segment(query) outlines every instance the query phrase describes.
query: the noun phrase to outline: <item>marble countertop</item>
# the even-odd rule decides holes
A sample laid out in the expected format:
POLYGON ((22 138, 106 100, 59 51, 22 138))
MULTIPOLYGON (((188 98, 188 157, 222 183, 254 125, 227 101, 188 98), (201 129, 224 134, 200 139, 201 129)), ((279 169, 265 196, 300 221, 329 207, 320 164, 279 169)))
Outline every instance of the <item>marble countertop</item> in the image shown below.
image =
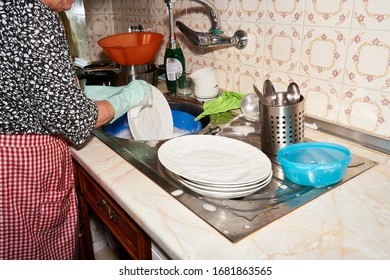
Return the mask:
POLYGON ((316 141, 325 141, 345 145, 355 154, 380 163, 370 169, 259 230, 237 243, 232 243, 217 231, 117 154, 93 135, 82 148, 72 148, 72 155, 91 175, 102 187, 145 231, 162 250, 172 259, 220 259, 301 259, 390 259, 390 156, 332 136, 307 128, 305 132, 305 136, 316 141))

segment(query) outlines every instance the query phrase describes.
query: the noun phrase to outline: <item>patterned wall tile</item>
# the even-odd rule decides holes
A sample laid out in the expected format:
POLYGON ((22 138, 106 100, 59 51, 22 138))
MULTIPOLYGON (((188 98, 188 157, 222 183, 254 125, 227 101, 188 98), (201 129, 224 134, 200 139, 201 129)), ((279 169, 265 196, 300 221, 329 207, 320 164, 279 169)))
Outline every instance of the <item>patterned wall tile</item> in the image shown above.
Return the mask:
POLYGON ((259 23, 260 22, 265 22, 266 6, 265 0, 260 0, 256 1, 250 0, 236 0, 235 9, 236 20, 238 21, 253 22, 259 23))
POLYGON ((262 80, 259 89, 263 87, 263 84, 266 79, 270 80, 273 84, 276 91, 279 92, 283 92, 287 90, 288 86, 291 82, 296 82, 298 85, 299 81, 299 76, 287 72, 269 71, 264 71, 263 79, 262 80))
MULTIPOLYGON (((167 6, 164 1, 151 1, 151 15, 153 15, 156 17, 167 17, 168 13, 167 8, 167 6)), ((129 1, 127 2, 131 2, 133 1, 129 1)))
POLYGON ((300 25, 303 21, 304 8, 305 0, 291 0, 287 1, 283 0, 267 0, 267 22, 273 23, 284 24, 296 24, 300 25))
POLYGON ((260 67, 244 65, 236 64, 234 71, 234 86, 233 90, 246 94, 254 92, 253 87, 253 85, 256 85, 260 90, 262 87, 263 71, 260 67))
POLYGON ((390 91, 390 31, 383 31, 361 30, 356 29, 351 31, 351 37, 346 66, 346 83, 352 84, 373 89, 390 91))
POLYGON ((300 73, 307 76, 334 81, 341 81, 343 76, 344 66, 347 50, 348 34, 345 29, 339 29, 320 27, 305 27, 302 43, 301 68, 300 73))
POLYGON ((298 73, 299 69, 299 63, 301 39, 301 33, 300 28, 296 26, 274 25, 269 26, 267 25, 265 34, 264 55, 265 64, 264 65, 265 68, 272 69, 276 71, 285 71, 294 73, 298 73))
POLYGON ((315 79, 310 78, 300 79, 299 85, 301 92, 305 99, 305 110, 306 114, 319 119, 325 119, 332 122, 336 122, 338 116, 340 99, 341 93, 341 89, 342 85, 337 83, 333 83, 326 81, 315 79))
POLYGON ((211 66, 210 61, 211 60, 203 56, 199 56, 186 54, 185 58, 186 64, 186 69, 191 72, 194 72, 203 68, 206 68, 211 66))
POLYGON ((226 0, 222 1, 218 0, 209 0, 209 2, 213 4, 213 6, 217 9, 218 13, 219 16, 221 20, 230 20, 234 19, 234 9, 233 9, 236 0, 226 0))
MULTIPOLYGON (((117 14, 113 14, 112 18, 115 23, 114 28, 114 32, 112 33, 116 34, 121 33, 128 32, 128 28, 133 24, 130 22, 129 21, 129 17, 125 16, 127 15, 117 14)), ((132 17, 132 19, 136 19, 138 17, 132 17)))
POLYGON ((141 0, 143 1, 139 1, 139 15, 150 16, 151 14, 151 4, 152 0, 141 0))
POLYGON ((357 87, 343 86, 343 94, 340 105, 339 116, 339 123, 343 124, 343 125, 357 129, 364 130, 368 132, 381 135, 385 137, 390 137, 390 93, 381 92, 357 87))
POLYGON ((227 62, 229 61, 218 60, 214 60, 213 62, 212 60, 210 66, 212 66, 216 69, 217 73, 218 84, 220 88, 228 90, 233 90, 234 86, 233 75, 234 67, 233 63, 227 62))
POLYGON ((332 27, 349 27, 351 22, 352 16, 353 0, 335 0, 331 1, 327 0, 307 0, 305 10, 305 25, 327 26, 332 27))
POLYGON ((355 5, 353 14, 352 27, 359 28, 364 28, 384 30, 389 30, 390 20, 390 6, 388 1, 378 0, 355 0, 355 5))
MULTIPOLYGON (((115 15, 123 15, 127 13, 127 2, 129 2, 130 1, 122 0, 112 0, 112 13, 115 15)), ((131 0, 130 2, 132 2, 131 0)))
POLYGON ((91 61, 102 60, 107 60, 109 59, 105 52, 102 49, 95 41, 90 41, 89 44, 89 48, 91 57, 91 61))
POLYGON ((102 38, 113 34, 114 32, 113 19, 111 15, 91 15, 86 17, 87 22, 88 30, 89 41, 97 41, 102 38))
POLYGON ((112 3, 111 1, 99 0, 84 0, 84 4, 85 10, 87 15, 101 15, 110 14, 112 11, 112 3))
POLYGON ((246 31, 250 39, 247 46, 243 49, 238 49, 233 47, 231 48, 234 52, 235 58, 235 62, 247 65, 259 66, 263 66, 264 59, 263 55, 264 35, 263 24, 251 23, 244 22, 237 25, 235 29, 246 31))

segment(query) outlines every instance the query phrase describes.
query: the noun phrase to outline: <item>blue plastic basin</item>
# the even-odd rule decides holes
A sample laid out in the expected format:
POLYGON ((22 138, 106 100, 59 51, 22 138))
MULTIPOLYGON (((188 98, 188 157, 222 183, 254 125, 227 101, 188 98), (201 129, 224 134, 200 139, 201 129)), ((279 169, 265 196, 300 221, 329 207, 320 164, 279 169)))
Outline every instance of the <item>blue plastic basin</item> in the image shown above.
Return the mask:
POLYGON ((186 112, 181 111, 177 110, 171 110, 172 114, 174 127, 181 130, 186 131, 188 131, 188 133, 194 133, 202 129, 202 123, 199 121, 195 121, 195 116, 192 115, 186 112))
MULTIPOLYGON (((182 111, 176 110, 171 110, 172 114, 174 127, 182 132, 181 134, 191 134, 197 132, 203 128, 201 121, 194 121, 195 117, 191 114, 182 111)), ((121 138, 127 138, 131 137, 131 134, 128 123, 127 114, 124 115, 111 124, 104 125, 104 131, 110 135, 121 138)))
POLYGON ((281 149, 278 153, 277 158, 278 161, 281 165, 286 178, 293 182, 300 185, 309 186, 320 187, 332 185, 342 180, 345 175, 349 163, 351 162, 352 158, 350 151, 345 147, 340 145, 320 142, 307 142, 305 143, 301 143, 293 144, 281 149))

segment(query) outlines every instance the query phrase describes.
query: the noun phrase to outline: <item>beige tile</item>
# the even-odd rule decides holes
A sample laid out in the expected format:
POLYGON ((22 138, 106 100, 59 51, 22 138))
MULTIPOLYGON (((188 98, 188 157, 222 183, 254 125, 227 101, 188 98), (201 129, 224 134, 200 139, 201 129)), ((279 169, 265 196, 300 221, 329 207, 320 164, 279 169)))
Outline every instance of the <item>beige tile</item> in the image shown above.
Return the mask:
POLYGON ((215 67, 217 72, 218 84, 220 88, 228 90, 233 90, 234 86, 233 75, 234 67, 233 63, 221 60, 215 60, 211 62, 211 66, 215 67))
POLYGON ((378 0, 355 0, 354 10, 353 14, 352 27, 357 28, 364 28, 385 30, 389 30, 390 20, 390 6, 388 1, 378 0))
POLYGON ((284 1, 286 0, 271 0, 273 1, 267 0, 267 22, 273 23, 284 24, 302 24, 303 20, 304 8, 305 0, 284 1))
POLYGON ((315 78, 323 79, 331 81, 341 82, 343 77, 345 58, 346 60, 347 44, 348 34, 345 29, 339 29, 320 27, 305 27, 302 43, 301 68, 300 72, 301 74, 315 78))
POLYGON ((110 14, 112 11, 112 3, 111 1, 99 0, 84 0, 84 4, 85 10, 87 15, 101 15, 110 14))
POLYGON ((268 79, 269 80, 273 83, 274 87, 277 92, 286 91, 288 86, 291 82, 296 82, 298 85, 299 81, 299 76, 287 72, 269 71, 264 71, 262 84, 260 85, 259 89, 263 87, 264 80, 268 79))
POLYGON ((332 122, 336 122, 338 117, 339 107, 341 92, 341 84, 337 83, 310 78, 301 78, 299 85, 301 92, 305 98, 305 113, 313 117, 321 119, 325 119, 332 122))
POLYGON ((237 64, 235 65, 234 76, 234 90, 245 94, 252 93, 254 92, 253 87, 253 85, 255 85, 260 89, 262 89, 262 82, 263 72, 262 68, 259 67, 237 64))
POLYGON ((113 29, 112 20, 113 20, 112 16, 108 15, 92 15, 86 17, 87 22, 88 30, 89 41, 97 41, 102 38, 112 34, 114 33, 113 29))
POLYGON ((236 1, 235 8, 235 18, 237 21, 254 22, 258 23, 261 22, 265 23, 266 7, 266 1, 264 0, 252 1, 254 0, 238 0, 240 1, 236 1))
POLYGON ((222 1, 218 0, 209 0, 209 2, 211 2, 217 10, 221 20, 229 20, 234 19, 234 7, 236 0, 226 0, 222 1))
POLYGON ((346 66, 346 74, 345 83, 372 89, 390 91, 390 31, 382 31, 364 30, 352 29, 351 34, 346 66))
POLYGON ((245 65, 258 66, 263 66, 264 61, 263 50, 262 46, 264 45, 264 28, 265 28, 264 24, 258 23, 260 24, 254 23, 248 23, 244 22, 237 25, 236 30, 242 30, 246 32, 250 38, 247 45, 244 49, 240 49, 232 48, 234 52, 235 58, 235 63, 240 63, 245 65))
POLYGON ((304 24, 307 25, 325 26, 334 27, 349 27, 351 22, 352 14, 352 10, 354 1, 336 0, 331 1, 327 0, 318 0, 314 1, 306 1, 305 14, 305 19, 304 24))
POLYGON ((301 39, 301 28, 296 26, 274 25, 266 25, 265 37, 264 50, 265 68, 271 69, 275 71, 284 71, 293 73, 297 74, 299 70, 299 62, 301 39))
POLYGON ((348 86, 344 86, 340 106, 338 122, 344 125, 371 133, 382 135, 385 137, 390 137, 390 128, 389 124, 390 120, 390 93, 377 91, 356 87, 348 86))

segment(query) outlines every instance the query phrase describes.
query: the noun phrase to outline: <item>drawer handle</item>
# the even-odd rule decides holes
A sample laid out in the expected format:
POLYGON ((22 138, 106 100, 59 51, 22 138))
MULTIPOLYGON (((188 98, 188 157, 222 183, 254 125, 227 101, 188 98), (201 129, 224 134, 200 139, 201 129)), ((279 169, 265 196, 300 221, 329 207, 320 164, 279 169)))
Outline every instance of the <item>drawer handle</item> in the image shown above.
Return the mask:
POLYGON ((107 211, 108 211, 109 219, 112 221, 117 221, 118 217, 118 216, 116 212, 108 203, 103 197, 101 197, 98 202, 98 205, 105 207, 106 207, 107 211))

